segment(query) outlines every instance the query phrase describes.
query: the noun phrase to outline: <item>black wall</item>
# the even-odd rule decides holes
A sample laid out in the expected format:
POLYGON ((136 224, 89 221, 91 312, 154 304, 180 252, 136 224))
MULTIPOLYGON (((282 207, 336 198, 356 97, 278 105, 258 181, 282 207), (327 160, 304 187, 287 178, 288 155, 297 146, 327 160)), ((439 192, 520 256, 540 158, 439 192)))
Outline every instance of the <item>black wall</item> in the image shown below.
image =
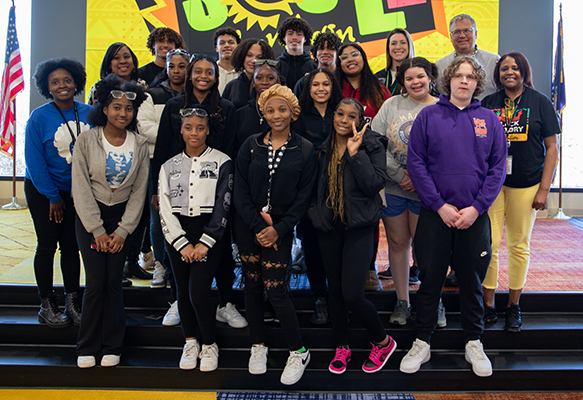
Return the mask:
MULTIPOLYGON (((550 96, 550 85, 552 74, 553 56, 552 51, 554 39, 553 32, 553 0, 499 0, 499 19, 499 55, 514 51, 519 51, 526 55, 532 65, 535 87, 540 91, 550 96)), ((38 63, 49 58, 67 56, 76 58, 84 63, 85 59, 86 1, 77 0, 32 0, 32 45, 31 68, 32 74, 38 63)), ((45 103, 46 99, 42 98, 36 90, 31 90, 30 106, 31 110, 45 103)), ((83 102, 86 96, 84 93, 78 100, 83 102)), ((35 87, 31 81, 28 87, 35 87)))

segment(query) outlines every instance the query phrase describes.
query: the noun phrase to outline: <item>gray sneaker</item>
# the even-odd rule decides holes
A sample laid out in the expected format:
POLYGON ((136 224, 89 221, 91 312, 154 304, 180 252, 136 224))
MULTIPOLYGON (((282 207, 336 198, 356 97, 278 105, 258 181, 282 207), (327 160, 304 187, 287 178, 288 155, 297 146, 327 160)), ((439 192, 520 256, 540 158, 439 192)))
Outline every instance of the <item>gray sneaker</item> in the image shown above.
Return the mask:
POLYGON ((412 307, 404 300, 398 300, 395 306, 394 310, 389 319, 389 323, 393 324, 404 325, 406 324, 409 318, 410 320, 412 307))
POLYGON ((447 321, 445 313, 445 309, 443 304, 440 300, 438 307, 438 312, 437 327, 439 328, 443 328, 447 326, 447 321))

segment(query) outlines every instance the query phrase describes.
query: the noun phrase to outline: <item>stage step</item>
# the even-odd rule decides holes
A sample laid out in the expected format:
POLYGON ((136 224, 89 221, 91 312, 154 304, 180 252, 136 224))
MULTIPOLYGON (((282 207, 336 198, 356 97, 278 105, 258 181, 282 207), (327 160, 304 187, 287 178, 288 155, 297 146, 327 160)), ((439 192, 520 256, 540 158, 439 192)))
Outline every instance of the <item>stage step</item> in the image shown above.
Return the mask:
MULTIPOLYGON (((417 374, 407 375, 398 370, 399 364, 414 339, 414 321, 400 328, 388 324, 388 317, 396 299, 393 291, 366 293, 380 311, 386 330, 398 342, 398 347, 381 372, 367 375, 360 369, 370 350, 369 337, 355 318, 351 317, 350 338, 353 356, 347 372, 340 377, 328 372, 328 364, 333 355, 333 332, 330 325, 316 326, 310 324, 312 301, 308 290, 293 291, 303 338, 312 352, 312 359, 303 380, 289 389, 278 381, 288 355, 283 338, 282 328, 276 323, 267 323, 269 348, 268 374, 254 377, 248 373, 249 342, 248 329, 233 329, 222 323, 217 323, 217 340, 220 350, 219 370, 211 373, 179 370, 178 365, 184 341, 180 327, 162 327, 161 320, 168 307, 165 292, 141 288, 124 289, 127 326, 122 362, 118 367, 82 370, 76 367, 75 347, 77 327, 72 326, 61 329, 52 329, 38 323, 37 314, 39 306, 35 286, 0 286, 0 387, 64 387, 206 390, 272 390, 362 392, 372 391, 393 392, 432 391, 534 391, 583 390, 583 297, 581 293, 524 293, 521 300, 524 328, 520 334, 504 332, 504 314, 500 313, 498 322, 483 333, 482 341, 495 371, 491 378, 477 378, 464 358, 457 291, 446 291, 443 297, 447 312, 448 327, 436 331, 432 339, 432 358, 417 374)), ((242 292, 235 289, 235 301, 243 306, 242 292)), ((502 306, 507 300, 507 294, 499 294, 496 302, 502 306)), ((415 294, 411 293, 411 302, 415 304, 415 294)))

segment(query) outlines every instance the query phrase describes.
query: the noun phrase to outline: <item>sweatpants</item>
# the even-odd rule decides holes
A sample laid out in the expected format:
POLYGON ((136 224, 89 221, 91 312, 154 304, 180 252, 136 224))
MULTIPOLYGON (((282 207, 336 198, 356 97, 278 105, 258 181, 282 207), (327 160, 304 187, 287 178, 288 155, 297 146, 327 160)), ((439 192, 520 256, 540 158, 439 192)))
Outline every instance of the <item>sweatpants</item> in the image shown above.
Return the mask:
POLYGON ((487 212, 480 215, 468 229, 462 230, 447 227, 437 212, 422 207, 414 240, 415 250, 419 267, 421 284, 416 296, 417 316, 416 320, 417 338, 429 343, 437 322, 438 312, 438 306, 449 265, 455 270, 459 285, 459 293, 461 317, 461 323, 466 342, 472 340, 480 339, 483 329, 483 316, 484 312, 482 284, 491 258, 491 231, 490 222, 487 212))

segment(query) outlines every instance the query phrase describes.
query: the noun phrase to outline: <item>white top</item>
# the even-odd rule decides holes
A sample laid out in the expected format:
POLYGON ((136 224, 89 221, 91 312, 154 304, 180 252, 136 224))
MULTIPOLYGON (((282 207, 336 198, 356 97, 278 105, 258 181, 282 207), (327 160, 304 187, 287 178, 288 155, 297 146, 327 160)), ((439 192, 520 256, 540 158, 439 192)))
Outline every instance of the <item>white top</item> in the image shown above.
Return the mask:
POLYGON ((222 95, 224 90, 227 83, 237 78, 240 74, 241 73, 234 71, 236 70, 228 71, 224 69, 219 65, 219 92, 222 97, 222 95))
POLYGON ((106 179, 109 185, 113 189, 117 189, 123 182, 130 170, 133 159, 133 153, 135 138, 133 132, 126 131, 126 138, 124 142, 121 146, 114 146, 108 141, 102 131, 102 139, 104 150, 106 154, 106 179))

